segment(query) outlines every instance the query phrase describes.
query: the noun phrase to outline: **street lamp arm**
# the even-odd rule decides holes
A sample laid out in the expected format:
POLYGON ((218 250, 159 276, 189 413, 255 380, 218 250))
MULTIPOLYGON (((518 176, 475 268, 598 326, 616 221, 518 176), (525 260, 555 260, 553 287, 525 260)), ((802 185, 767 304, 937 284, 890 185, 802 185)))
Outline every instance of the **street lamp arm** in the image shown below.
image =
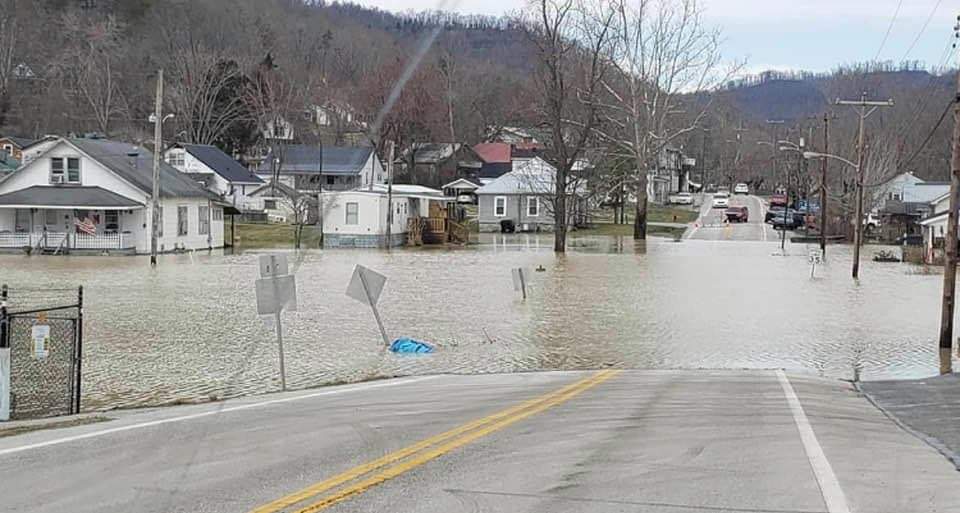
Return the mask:
POLYGON ((859 169, 859 166, 855 163, 845 158, 835 155, 816 152, 803 152, 804 159, 826 158, 840 161, 854 168, 855 169, 859 169))

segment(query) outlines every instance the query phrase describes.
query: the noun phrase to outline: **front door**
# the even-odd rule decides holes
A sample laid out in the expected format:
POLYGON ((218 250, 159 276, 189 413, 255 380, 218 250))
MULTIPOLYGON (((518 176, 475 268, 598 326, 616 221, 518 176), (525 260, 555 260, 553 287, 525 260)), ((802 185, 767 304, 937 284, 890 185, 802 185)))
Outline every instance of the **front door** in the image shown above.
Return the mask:
POLYGON ((27 209, 16 209, 15 214, 15 232, 30 232, 32 229, 31 212, 27 209))

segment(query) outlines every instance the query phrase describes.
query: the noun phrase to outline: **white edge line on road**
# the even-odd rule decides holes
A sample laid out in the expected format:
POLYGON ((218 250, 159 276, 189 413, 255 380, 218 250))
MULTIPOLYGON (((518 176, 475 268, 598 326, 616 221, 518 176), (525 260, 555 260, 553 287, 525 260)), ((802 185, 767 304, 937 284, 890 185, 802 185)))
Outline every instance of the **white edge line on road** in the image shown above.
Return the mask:
POLYGON ((171 423, 181 422, 226 413, 303 400, 329 395, 336 395, 349 392, 360 391, 389 386, 413 383, 438 377, 434 375, 405 379, 401 381, 393 380, 377 383, 363 383, 352 385, 347 385, 333 389, 306 394, 220 408, 192 414, 161 419, 117 427, 29 444, 0 450, 0 456, 12 454, 39 448, 93 438, 121 432, 145 428, 171 423))
POLYGON ((845 496, 835 474, 818 441, 810 423, 794 390, 783 370, 777 370, 777 376, 799 432, 806 454, 821 491, 828 513, 850 513, 845 496))

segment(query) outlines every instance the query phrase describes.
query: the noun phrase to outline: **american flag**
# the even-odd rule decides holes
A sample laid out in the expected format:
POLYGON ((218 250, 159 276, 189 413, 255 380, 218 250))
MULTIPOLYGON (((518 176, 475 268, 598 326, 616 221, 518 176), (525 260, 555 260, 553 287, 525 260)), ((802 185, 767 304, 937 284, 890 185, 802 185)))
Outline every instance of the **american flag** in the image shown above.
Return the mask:
POLYGON ((90 218, 87 217, 83 219, 75 218, 74 223, 77 229, 81 232, 85 233, 89 235, 96 235, 96 226, 90 218))

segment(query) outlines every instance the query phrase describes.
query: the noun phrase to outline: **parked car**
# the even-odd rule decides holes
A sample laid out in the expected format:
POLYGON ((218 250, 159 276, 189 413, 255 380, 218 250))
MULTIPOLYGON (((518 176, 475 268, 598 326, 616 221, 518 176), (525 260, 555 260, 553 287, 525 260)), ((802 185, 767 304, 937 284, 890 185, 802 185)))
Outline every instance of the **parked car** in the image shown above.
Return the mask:
POLYGON ((475 198, 473 195, 467 194, 463 194, 458 196, 457 197, 457 203, 464 204, 470 204, 475 203, 475 198))
POLYGON ((734 189, 734 193, 737 194, 745 194, 743 195, 749 194, 749 188, 747 184, 745 183, 737 183, 734 189))
POLYGON ((670 204, 687 205, 693 205, 693 195, 689 192, 680 192, 668 197, 670 204))
POLYGON ((866 231, 870 231, 875 230, 880 227, 880 220, 878 215, 874 213, 868 213, 864 218, 864 227, 866 231))
POLYGON ((713 196, 712 208, 725 208, 729 207, 729 195, 723 192, 719 192, 713 196))
POLYGON ((792 210, 788 211, 778 211, 773 217, 770 222, 775 230, 781 230, 785 229, 790 230, 794 230, 803 226, 803 217, 801 213, 799 217, 795 211, 792 210))
POLYGON ((749 212, 747 206, 733 206, 726 209, 725 214, 728 221, 732 223, 744 223, 748 222, 749 216, 749 212))

